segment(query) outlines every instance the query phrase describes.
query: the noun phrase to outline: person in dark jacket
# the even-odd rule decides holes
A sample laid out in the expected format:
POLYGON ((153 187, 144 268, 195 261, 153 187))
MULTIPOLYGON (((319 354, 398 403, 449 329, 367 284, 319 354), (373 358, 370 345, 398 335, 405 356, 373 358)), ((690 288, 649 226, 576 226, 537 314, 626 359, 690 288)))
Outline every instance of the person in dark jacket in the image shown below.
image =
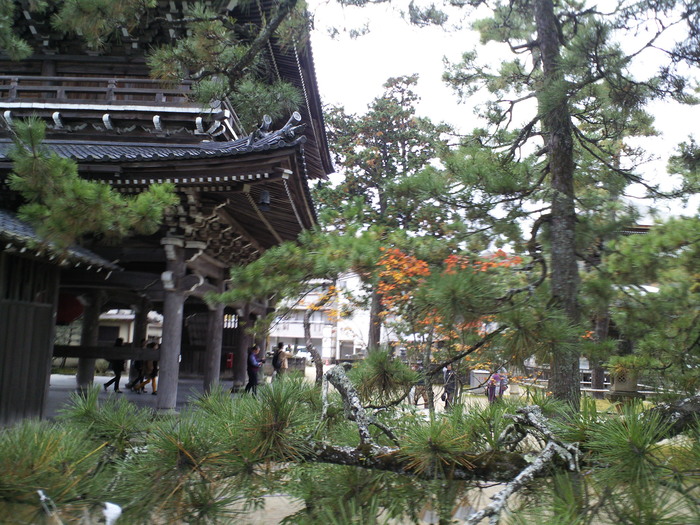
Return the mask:
POLYGON ((260 350, 256 343, 254 344, 248 352, 247 365, 248 382, 245 388, 246 394, 252 390, 254 396, 256 395, 258 382, 259 372, 265 361, 264 359, 260 360, 258 357, 260 350))
MULTIPOLYGON (((119 389, 119 385, 121 378, 122 373, 124 369, 125 364, 125 360, 121 359, 115 360, 109 360, 109 369, 113 371, 115 377, 103 385, 105 392, 110 385, 114 384, 114 393, 121 393, 121 390, 119 389)), ((119 347, 123 346, 123 339, 120 337, 115 340, 114 347, 119 347)))
MULTIPOLYGON (((145 360, 133 360, 131 366, 131 374, 132 380, 126 384, 126 388, 136 392, 135 386, 139 384, 144 380, 145 372, 145 360)), ((146 339, 142 339, 141 344, 141 348, 147 348, 147 343, 146 339)))
POLYGON ((449 410, 452 408, 457 388, 457 378, 456 374, 452 368, 452 364, 448 364, 444 372, 444 386, 443 399, 445 403, 445 410, 449 410))

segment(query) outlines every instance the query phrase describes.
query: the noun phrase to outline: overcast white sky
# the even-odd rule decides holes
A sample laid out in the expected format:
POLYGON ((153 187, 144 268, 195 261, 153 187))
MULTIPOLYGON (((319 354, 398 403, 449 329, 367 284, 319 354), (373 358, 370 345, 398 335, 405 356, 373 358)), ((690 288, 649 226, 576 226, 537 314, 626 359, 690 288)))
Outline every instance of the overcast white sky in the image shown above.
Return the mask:
MULTIPOLYGON (((438 28, 417 28, 404 23, 387 5, 379 5, 368 8, 341 8, 334 1, 310 0, 310 4, 315 13, 316 29, 312 35, 312 44, 319 88, 324 103, 345 106, 346 111, 361 114, 365 112, 368 104, 383 92, 382 85, 390 77, 417 73, 421 76, 417 90, 422 99, 417 112, 436 121, 447 121, 463 131, 469 130, 476 125, 472 105, 458 102, 458 98, 442 82, 443 56, 457 62, 463 52, 474 48, 478 37, 467 29, 448 31, 438 28), (367 20, 370 24, 370 33, 353 40, 344 33, 332 40, 326 31, 329 26, 351 28, 360 26, 367 20)), ((674 104, 656 105, 652 110, 656 118, 656 126, 663 136, 643 140, 643 145, 662 159, 648 166, 646 171, 665 178, 665 160, 678 144, 700 127, 700 106, 691 107, 674 104)))
POLYGON ((441 81, 444 55, 457 61, 463 51, 471 47, 465 40, 469 32, 453 33, 437 28, 415 28, 403 22, 385 4, 367 8, 342 8, 333 2, 327 4, 322 0, 315 9, 317 30, 312 34, 312 43, 320 91, 324 103, 344 105, 348 112, 363 113, 370 101, 383 93, 382 85, 389 77, 420 73, 419 92, 423 98, 418 112, 437 121, 442 120, 456 122, 471 117, 471 108, 457 105, 457 99, 441 81), (368 34, 355 39, 343 34, 334 39, 328 36, 326 29, 333 25, 340 28, 360 27, 369 18, 372 27, 368 34))

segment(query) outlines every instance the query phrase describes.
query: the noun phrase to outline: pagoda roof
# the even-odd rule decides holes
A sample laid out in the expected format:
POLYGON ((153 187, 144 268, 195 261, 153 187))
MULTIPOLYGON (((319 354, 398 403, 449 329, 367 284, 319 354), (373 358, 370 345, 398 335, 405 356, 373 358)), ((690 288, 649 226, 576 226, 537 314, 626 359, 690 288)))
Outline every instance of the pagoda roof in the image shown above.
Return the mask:
POLYGON ((98 271, 103 270, 119 270, 119 267, 89 250, 79 246, 73 246, 63 249, 39 235, 31 225, 21 220, 14 214, 8 211, 0 209, 0 241, 3 245, 3 251, 22 254, 27 253, 39 258, 45 258, 49 261, 53 261, 62 266, 75 266, 84 265, 88 267, 92 267, 98 271))
MULTIPOLYGON (((188 81, 170 90, 148 84, 148 70, 145 58, 147 51, 160 45, 176 42, 186 34, 186 28, 169 24, 166 20, 183 18, 192 2, 181 0, 158 0, 153 8, 147 9, 136 27, 120 29, 119 34, 107 38, 100 49, 90 49, 82 39, 66 34, 51 24, 51 17, 57 7, 51 3, 43 12, 30 9, 28 0, 22 0, 23 9, 16 9, 13 30, 33 46, 36 54, 18 63, 9 62, 0 54, 0 61, 6 69, 4 73, 20 80, 17 94, 10 94, 11 85, 2 93, 4 81, 0 81, 0 108, 21 119, 26 112, 39 112, 44 119, 54 117, 58 122, 54 131, 61 131, 61 119, 65 119, 63 133, 68 133, 80 118, 102 118, 102 114, 95 116, 88 113, 110 113, 116 127, 128 128, 139 122, 137 116, 161 117, 170 142, 177 140, 173 130, 183 129, 182 114, 199 110, 190 103, 181 101, 189 92, 188 81), (100 100, 105 89, 110 93, 121 91, 126 94, 124 100, 100 100), (105 87, 93 78, 83 78, 86 72, 117 84, 105 87), (78 101, 75 97, 91 90, 96 100, 78 101), (69 83, 64 87, 70 91, 70 99, 62 100, 61 81, 69 83), (150 94, 163 95, 159 102, 139 100, 150 94), (70 83, 93 82, 78 89, 70 83), (47 67, 56 71, 49 75, 43 69, 47 67)), ((324 178, 335 171, 329 151, 311 44, 308 39, 297 48, 282 45, 274 35, 260 52, 269 57, 275 79, 281 79, 295 86, 303 96, 303 102, 298 109, 305 124, 307 174, 311 179, 324 178)), ((205 0, 206 4, 223 14, 233 15, 242 28, 248 25, 261 27, 275 8, 274 0, 262 0, 245 7, 227 0, 205 0)), ((210 116, 204 111, 205 120, 210 116)), ((93 130, 88 127, 85 134, 93 130)))
MULTIPOLYGON (((307 141, 305 135, 297 136, 283 129, 268 134, 259 138, 252 136, 224 142, 206 141, 188 144, 170 144, 163 142, 135 142, 48 140, 43 141, 43 145, 61 157, 75 160, 79 162, 106 163, 120 163, 232 157, 247 154, 294 147, 307 141)), ((0 161, 7 161, 9 151, 14 144, 8 139, 0 139, 0 161)))

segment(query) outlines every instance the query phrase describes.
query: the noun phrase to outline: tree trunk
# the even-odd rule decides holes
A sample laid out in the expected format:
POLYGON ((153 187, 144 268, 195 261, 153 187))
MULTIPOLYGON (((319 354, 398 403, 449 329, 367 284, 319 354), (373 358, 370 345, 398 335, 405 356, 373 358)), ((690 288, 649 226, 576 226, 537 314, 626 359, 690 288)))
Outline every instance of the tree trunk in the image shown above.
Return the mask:
MULTIPOLYGON (((312 343, 310 325, 310 319, 315 311, 320 311, 321 307, 325 305, 331 298, 331 294, 322 294, 320 299, 305 311, 303 321, 304 337, 307 350, 312 355, 316 370, 316 383, 321 384, 323 377, 323 363, 321 355, 312 343)), ((334 287, 337 282, 334 281, 332 283, 334 287)))
POLYGON ((369 320, 368 341, 368 352, 379 349, 381 342, 381 316, 382 310, 381 297, 378 292, 374 289, 371 296, 370 316, 369 320))
POLYGON ((304 314, 303 325, 306 349, 311 353, 316 371, 316 376, 315 381, 317 384, 321 384, 323 379, 323 364, 321 355, 312 343, 310 325, 310 319, 314 310, 310 309, 307 309, 304 314))
MULTIPOLYGON (((605 370, 603 367, 599 358, 590 358, 591 378, 591 389, 601 390, 605 388, 605 370)), ((608 339, 609 331, 609 326, 610 318, 609 313, 607 311, 596 316, 595 327, 595 338, 597 342, 602 342, 608 339)), ((597 399, 603 399, 604 395, 602 392, 593 392, 593 397, 597 399)))
MULTIPOLYGON (((575 325, 579 323, 579 310, 577 299, 579 279, 575 249, 575 234, 576 218, 573 181, 574 169, 572 125, 567 102, 567 93, 564 73, 560 67, 560 41, 552 0, 535 0, 535 18, 538 35, 537 39, 543 67, 543 86, 538 95, 539 108, 542 118, 552 190, 552 201, 550 225, 551 257, 551 289, 553 306, 562 310, 570 322, 575 325)), ((560 348, 555 348, 552 357, 552 367, 549 387, 555 398, 565 401, 578 408, 580 395, 579 356, 576 343, 572 341, 560 348)))
POLYGON ((423 370, 425 377, 425 386, 428 397, 428 404, 429 412, 432 418, 435 412, 435 398, 433 388, 435 374, 427 373, 432 371, 430 364, 432 360, 432 351, 433 335, 430 331, 422 359, 423 370))

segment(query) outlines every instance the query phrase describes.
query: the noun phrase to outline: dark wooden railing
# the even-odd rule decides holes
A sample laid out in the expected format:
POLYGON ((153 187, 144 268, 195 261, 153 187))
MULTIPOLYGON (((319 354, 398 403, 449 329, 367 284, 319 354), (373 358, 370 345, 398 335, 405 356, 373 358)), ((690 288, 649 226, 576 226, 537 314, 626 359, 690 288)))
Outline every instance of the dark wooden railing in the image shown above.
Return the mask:
POLYGON ((86 102, 110 104, 149 105, 176 105, 196 107, 198 104, 188 99, 191 83, 186 81, 174 88, 165 87, 157 80, 142 78, 71 77, 17 76, 2 75, 0 79, 0 103, 26 101, 71 103, 86 102))
POLYGON ((54 345, 53 357, 101 358, 106 359, 145 360, 159 360, 160 349, 146 349, 138 347, 124 346, 120 347, 110 346, 82 346, 54 345))

